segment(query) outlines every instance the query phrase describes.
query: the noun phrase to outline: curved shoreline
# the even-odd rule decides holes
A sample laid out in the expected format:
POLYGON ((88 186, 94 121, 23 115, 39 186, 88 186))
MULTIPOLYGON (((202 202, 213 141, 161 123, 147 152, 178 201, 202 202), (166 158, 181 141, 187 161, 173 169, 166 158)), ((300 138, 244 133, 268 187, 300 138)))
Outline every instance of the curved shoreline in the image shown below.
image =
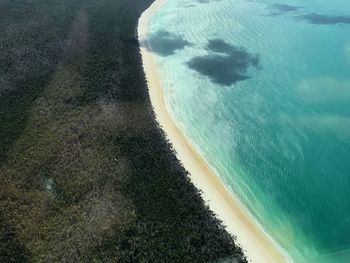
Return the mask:
POLYGON ((181 131, 173 120, 167 109, 163 93, 162 84, 158 75, 156 64, 148 42, 146 41, 148 32, 149 22, 152 16, 162 7, 166 0, 156 0, 147 10, 143 12, 139 20, 138 29, 138 34, 139 42, 142 43, 140 50, 142 57, 142 61, 144 70, 147 80, 151 102, 158 122, 175 149, 178 158, 190 174, 190 178, 194 185, 202 191, 202 196, 211 209, 225 225, 228 232, 237 237, 238 244, 241 245, 249 261, 260 263, 270 263, 274 262, 279 263, 290 261, 271 239, 255 221, 243 205, 224 184, 209 165, 192 145, 181 131))

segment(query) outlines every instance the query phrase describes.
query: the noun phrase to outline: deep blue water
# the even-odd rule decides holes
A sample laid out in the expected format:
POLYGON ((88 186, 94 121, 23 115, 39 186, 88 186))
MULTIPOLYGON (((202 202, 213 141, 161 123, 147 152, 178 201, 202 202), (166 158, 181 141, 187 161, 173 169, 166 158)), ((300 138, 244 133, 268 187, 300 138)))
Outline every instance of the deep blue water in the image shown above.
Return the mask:
POLYGON ((168 0, 165 6, 152 18, 149 39, 160 70, 169 109, 177 123, 232 190, 242 201, 270 235, 285 249, 296 262, 350 262, 350 2, 346 0, 327 1, 323 0, 250 1, 246 0, 168 0))

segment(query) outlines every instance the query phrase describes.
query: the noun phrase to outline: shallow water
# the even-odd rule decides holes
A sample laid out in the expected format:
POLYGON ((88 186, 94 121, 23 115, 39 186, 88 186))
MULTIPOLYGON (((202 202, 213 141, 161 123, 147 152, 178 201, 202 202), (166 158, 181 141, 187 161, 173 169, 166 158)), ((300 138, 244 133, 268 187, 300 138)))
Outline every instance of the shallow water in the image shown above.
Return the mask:
POLYGON ((273 1, 269 0, 168 0, 165 6, 152 18, 149 39, 158 64, 164 86, 168 108, 179 125, 208 161, 264 228, 289 254, 297 262, 350 262, 350 3, 346 0, 325 1, 321 0, 308 1, 304 0, 273 1))

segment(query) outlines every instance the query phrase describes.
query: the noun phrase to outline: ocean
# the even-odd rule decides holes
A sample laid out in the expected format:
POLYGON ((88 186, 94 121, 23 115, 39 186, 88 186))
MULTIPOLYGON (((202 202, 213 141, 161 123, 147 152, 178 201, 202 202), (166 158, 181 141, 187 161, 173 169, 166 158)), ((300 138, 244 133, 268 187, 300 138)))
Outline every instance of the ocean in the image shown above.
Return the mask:
POLYGON ((284 249, 295 262, 341 263, 350 262, 350 2, 346 0, 327 1, 323 0, 167 0, 166 4, 151 20, 148 39, 154 53, 162 82, 168 110, 177 124, 226 184, 240 200, 269 235, 284 249))

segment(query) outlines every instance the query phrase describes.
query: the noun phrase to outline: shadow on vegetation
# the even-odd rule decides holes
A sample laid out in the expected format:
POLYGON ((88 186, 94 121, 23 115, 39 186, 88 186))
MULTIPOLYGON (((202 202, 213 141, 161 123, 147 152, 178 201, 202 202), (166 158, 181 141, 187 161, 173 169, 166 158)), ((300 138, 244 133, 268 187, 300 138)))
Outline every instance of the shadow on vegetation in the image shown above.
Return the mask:
POLYGON ((29 261, 30 255, 26 249, 21 243, 16 235, 15 229, 13 227, 8 221, 5 221, 4 216, 5 218, 3 211, 0 210, 0 258, 1 262, 25 262, 29 261))
POLYGON ((225 86, 229 86, 239 81, 242 81, 250 78, 248 71, 251 68, 259 69, 259 55, 248 53, 244 48, 233 46, 220 39, 214 39, 209 41, 206 49, 210 52, 208 55, 195 57, 190 60, 187 64, 190 68, 201 74, 210 78, 215 83, 225 86))
POLYGON ((190 46, 191 44, 181 36, 175 35, 165 30, 161 30, 154 33, 152 33, 148 39, 149 43, 148 45, 147 40, 142 40, 140 45, 145 47, 150 51, 154 52, 157 54, 161 56, 168 56, 172 55, 176 53, 176 51, 184 49, 186 46, 190 46))
POLYGON ((0 127, 0 165, 5 158, 8 151, 24 129, 28 116, 31 107, 36 98, 40 96, 54 73, 58 64, 62 59, 62 55, 67 45, 66 38, 67 31, 64 28, 70 28, 75 13, 79 7, 79 3, 71 2, 63 6, 58 3, 49 3, 51 8, 40 6, 34 6, 29 3, 5 0, 0 2, 0 10, 7 10, 6 15, 0 16, 0 31, 2 31, 0 45, 0 127), (66 19, 54 15, 55 12, 63 11, 63 9, 68 11, 66 19), (60 25, 55 27, 52 25, 60 25))

